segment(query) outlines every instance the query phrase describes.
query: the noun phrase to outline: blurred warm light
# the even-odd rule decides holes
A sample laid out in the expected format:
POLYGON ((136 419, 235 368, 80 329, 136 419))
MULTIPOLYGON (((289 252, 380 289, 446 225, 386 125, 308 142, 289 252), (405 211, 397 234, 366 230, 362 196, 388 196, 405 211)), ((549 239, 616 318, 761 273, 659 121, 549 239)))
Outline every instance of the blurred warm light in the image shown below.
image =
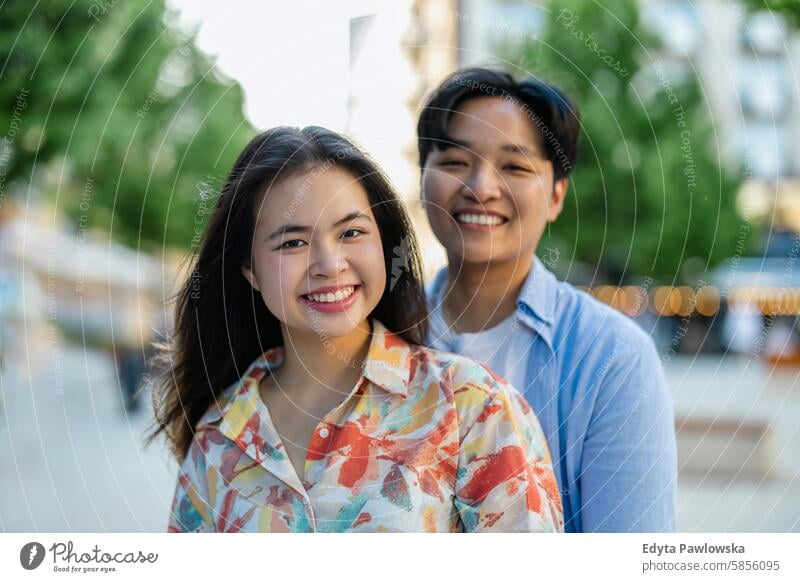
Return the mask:
POLYGON ((696 301, 696 309, 701 315, 710 317, 716 314, 720 307, 720 296, 719 292, 715 287, 709 286, 705 286, 698 290, 696 301))
POLYGON ((671 307, 670 297, 671 298, 672 287, 665 287, 659 287, 654 290, 653 295, 652 308, 655 313, 661 316, 671 316, 675 314, 671 307))
POLYGON ((694 309, 694 292, 690 287, 684 286, 670 289, 669 300, 671 311, 676 315, 682 317, 686 317, 690 315, 694 309))
POLYGON ((615 287, 607 285, 605 285, 597 288, 594 294, 597 299, 602 302, 608 305, 612 305, 612 301, 614 296, 615 291, 615 287))
MULTIPOLYGON (((712 286, 703 286, 696 290, 688 286, 657 286, 649 295, 645 288, 638 286, 623 286, 601 285, 596 287, 579 286, 580 289, 590 294, 600 301, 629 316, 636 317, 643 315, 648 307, 657 315, 663 317, 689 317, 696 315, 711 317, 719 312, 723 300, 719 290, 712 286)), ((732 289, 727 299, 727 303, 732 311, 741 310, 753 306, 764 315, 771 317, 776 316, 800 316, 800 288, 788 287, 762 287, 744 286, 732 289)))
POLYGON ((643 314, 648 305, 648 296, 646 290, 638 286, 626 286, 624 292, 625 302, 623 312, 634 317, 639 316, 643 314))

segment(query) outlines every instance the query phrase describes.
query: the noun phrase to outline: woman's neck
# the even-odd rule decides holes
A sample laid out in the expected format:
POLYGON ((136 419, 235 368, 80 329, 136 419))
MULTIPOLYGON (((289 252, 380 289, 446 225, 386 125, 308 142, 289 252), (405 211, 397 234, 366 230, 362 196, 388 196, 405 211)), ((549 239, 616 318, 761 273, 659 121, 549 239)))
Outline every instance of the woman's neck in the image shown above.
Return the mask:
POLYGON ((369 320, 365 320, 347 335, 339 337, 327 337, 314 331, 292 329, 282 326, 285 352, 285 361, 278 370, 281 381, 287 388, 297 390, 323 385, 346 394, 351 390, 361 373, 361 369, 369 351, 372 331, 369 320))
POLYGON ((516 310, 516 301, 532 266, 532 257, 526 259, 518 258, 507 263, 481 264, 464 263, 459 259, 450 258, 447 276, 447 283, 443 295, 442 305, 446 322, 455 333, 474 333, 493 327, 509 317, 516 310))

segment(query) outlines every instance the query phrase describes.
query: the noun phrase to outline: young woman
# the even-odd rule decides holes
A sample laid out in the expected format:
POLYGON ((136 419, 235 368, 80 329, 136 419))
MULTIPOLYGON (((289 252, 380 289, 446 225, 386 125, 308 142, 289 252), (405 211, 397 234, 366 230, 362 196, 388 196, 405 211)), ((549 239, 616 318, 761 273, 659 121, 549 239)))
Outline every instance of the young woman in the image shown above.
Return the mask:
POLYGON ((561 531, 563 524, 561 503, 545 439, 531 408, 511 386, 474 360, 421 347, 427 316, 415 238, 404 208, 378 166, 342 136, 318 127, 300 129, 280 127, 256 137, 239 157, 220 195, 205 232, 195 266, 178 297, 175 336, 164 355, 170 366, 153 396, 159 425, 153 436, 165 431, 181 464, 168 531, 561 531))

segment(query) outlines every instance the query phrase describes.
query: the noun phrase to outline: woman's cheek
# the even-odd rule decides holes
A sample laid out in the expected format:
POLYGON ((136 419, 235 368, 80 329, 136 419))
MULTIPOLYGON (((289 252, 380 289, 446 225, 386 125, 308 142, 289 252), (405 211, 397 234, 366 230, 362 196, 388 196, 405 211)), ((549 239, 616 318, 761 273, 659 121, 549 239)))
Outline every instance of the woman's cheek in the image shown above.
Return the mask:
POLYGON ((268 261, 263 264, 264 281, 262 286, 265 303, 270 312, 279 318, 293 304, 296 286, 294 285, 296 268, 291 260, 282 259, 278 261, 268 261))
MULTIPOLYGON (((370 294, 379 300, 383 293, 386 283, 386 271, 384 261, 383 249, 379 239, 374 243, 364 248, 363 264, 366 266, 364 277, 374 293, 370 294)), ((395 249, 393 255, 400 258, 401 249, 395 249)))

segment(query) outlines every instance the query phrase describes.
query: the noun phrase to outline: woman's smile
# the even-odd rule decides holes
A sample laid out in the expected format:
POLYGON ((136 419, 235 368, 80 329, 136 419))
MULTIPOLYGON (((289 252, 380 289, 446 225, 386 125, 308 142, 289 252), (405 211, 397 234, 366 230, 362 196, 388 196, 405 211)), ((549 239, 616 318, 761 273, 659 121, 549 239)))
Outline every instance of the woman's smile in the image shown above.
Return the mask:
POLYGON ((336 285, 316 289, 312 293, 300 295, 300 301, 305 305, 317 311, 324 313, 333 313, 346 311, 351 308, 360 295, 361 285, 336 285))

